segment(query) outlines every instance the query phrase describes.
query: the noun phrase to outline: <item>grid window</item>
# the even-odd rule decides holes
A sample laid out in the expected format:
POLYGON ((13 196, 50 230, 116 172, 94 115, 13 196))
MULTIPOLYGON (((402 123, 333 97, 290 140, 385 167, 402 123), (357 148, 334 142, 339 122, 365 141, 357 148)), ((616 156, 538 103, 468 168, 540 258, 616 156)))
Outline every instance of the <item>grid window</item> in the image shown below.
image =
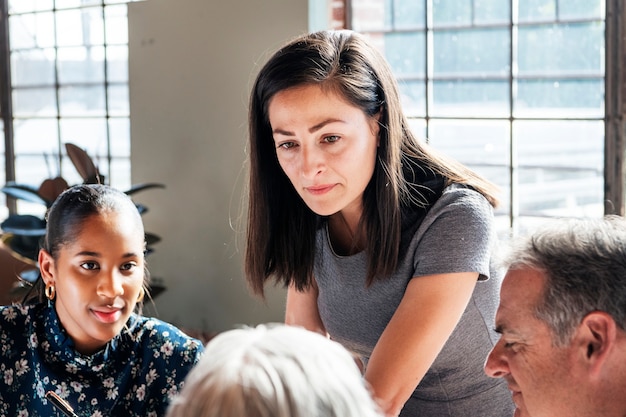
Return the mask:
POLYGON ((353 0, 349 3, 352 29, 367 35, 387 57, 399 81, 406 112, 416 133, 431 143, 501 186, 503 203, 496 213, 500 230, 522 231, 552 217, 569 216, 599 216, 603 215, 604 147, 604 97, 605 5, 603 0, 535 0, 513 1, 491 0, 353 0))
MULTIPOLYGON (((70 184, 81 183, 82 179, 65 153, 65 143, 71 143, 83 148, 96 164, 106 183, 121 189, 128 189, 130 185, 130 124, 129 120, 127 3, 131 0, 8 0, 8 14, 14 155, 5 155, 14 160, 16 183, 38 186, 44 179, 62 176, 70 184)), ((45 208, 18 200, 18 212, 40 215, 45 208)))

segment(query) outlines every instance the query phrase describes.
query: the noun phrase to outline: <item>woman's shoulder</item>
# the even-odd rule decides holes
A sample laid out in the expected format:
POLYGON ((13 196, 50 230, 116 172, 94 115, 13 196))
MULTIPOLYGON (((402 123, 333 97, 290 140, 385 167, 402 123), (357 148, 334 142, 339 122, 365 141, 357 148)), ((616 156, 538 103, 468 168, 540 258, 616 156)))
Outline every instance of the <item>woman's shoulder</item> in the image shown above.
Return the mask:
POLYGON ((7 326, 21 326, 33 320, 40 308, 40 306, 35 304, 29 305, 16 304, 14 305, 0 306, 0 329, 4 329, 7 326))
POLYGON ((153 346, 160 346, 164 349, 171 349, 175 351, 182 351, 198 353, 203 351, 203 343, 198 339, 189 336, 176 326, 156 318, 136 315, 132 315, 130 320, 129 327, 135 341, 139 343, 147 344, 153 346))
POLYGON ((481 230, 485 233, 490 233, 491 227, 493 220, 493 208, 485 196, 472 188, 462 184, 454 183, 447 186, 438 200, 427 213, 423 226, 429 227, 436 223, 439 227, 443 227, 449 229, 464 230, 468 231, 473 230, 477 231, 481 230))
POLYGON ((492 207, 486 197, 476 190, 469 186, 457 183, 452 183, 444 188, 442 195, 433 207, 441 209, 448 206, 454 207, 457 209, 464 209, 468 211, 477 211, 483 213, 492 213, 492 207))

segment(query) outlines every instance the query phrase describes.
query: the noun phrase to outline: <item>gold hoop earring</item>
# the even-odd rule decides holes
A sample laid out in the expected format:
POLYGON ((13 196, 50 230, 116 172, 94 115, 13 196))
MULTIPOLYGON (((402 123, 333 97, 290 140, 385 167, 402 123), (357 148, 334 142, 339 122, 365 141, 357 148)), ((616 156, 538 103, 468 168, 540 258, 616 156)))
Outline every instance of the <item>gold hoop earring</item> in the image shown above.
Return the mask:
POLYGON ((44 294, 45 292, 46 299, 47 297, 50 301, 54 300, 56 294, 56 290, 54 285, 50 284, 46 284, 44 294))
POLYGON ((145 293, 145 289, 142 287, 140 291, 140 293, 137 300, 137 303, 142 303, 144 299, 145 293))

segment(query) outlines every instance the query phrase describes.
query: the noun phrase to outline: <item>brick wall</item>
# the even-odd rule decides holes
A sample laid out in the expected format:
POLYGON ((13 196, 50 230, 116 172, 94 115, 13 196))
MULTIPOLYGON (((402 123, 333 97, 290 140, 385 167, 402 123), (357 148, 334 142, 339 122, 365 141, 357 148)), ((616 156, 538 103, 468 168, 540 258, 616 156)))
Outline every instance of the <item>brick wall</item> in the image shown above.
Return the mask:
POLYGON ((347 18, 346 11, 346 0, 330 0, 331 18, 331 29, 343 29, 347 27, 347 23, 346 18, 347 18))

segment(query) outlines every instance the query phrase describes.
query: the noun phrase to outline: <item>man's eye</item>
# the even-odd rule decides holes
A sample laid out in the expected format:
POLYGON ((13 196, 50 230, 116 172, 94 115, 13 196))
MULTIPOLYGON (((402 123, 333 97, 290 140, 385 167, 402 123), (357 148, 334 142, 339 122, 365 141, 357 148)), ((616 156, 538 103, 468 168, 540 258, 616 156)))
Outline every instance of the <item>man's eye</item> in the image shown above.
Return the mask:
POLYGON ((515 347, 517 344, 517 342, 504 342, 504 346, 506 349, 510 349, 515 347))

